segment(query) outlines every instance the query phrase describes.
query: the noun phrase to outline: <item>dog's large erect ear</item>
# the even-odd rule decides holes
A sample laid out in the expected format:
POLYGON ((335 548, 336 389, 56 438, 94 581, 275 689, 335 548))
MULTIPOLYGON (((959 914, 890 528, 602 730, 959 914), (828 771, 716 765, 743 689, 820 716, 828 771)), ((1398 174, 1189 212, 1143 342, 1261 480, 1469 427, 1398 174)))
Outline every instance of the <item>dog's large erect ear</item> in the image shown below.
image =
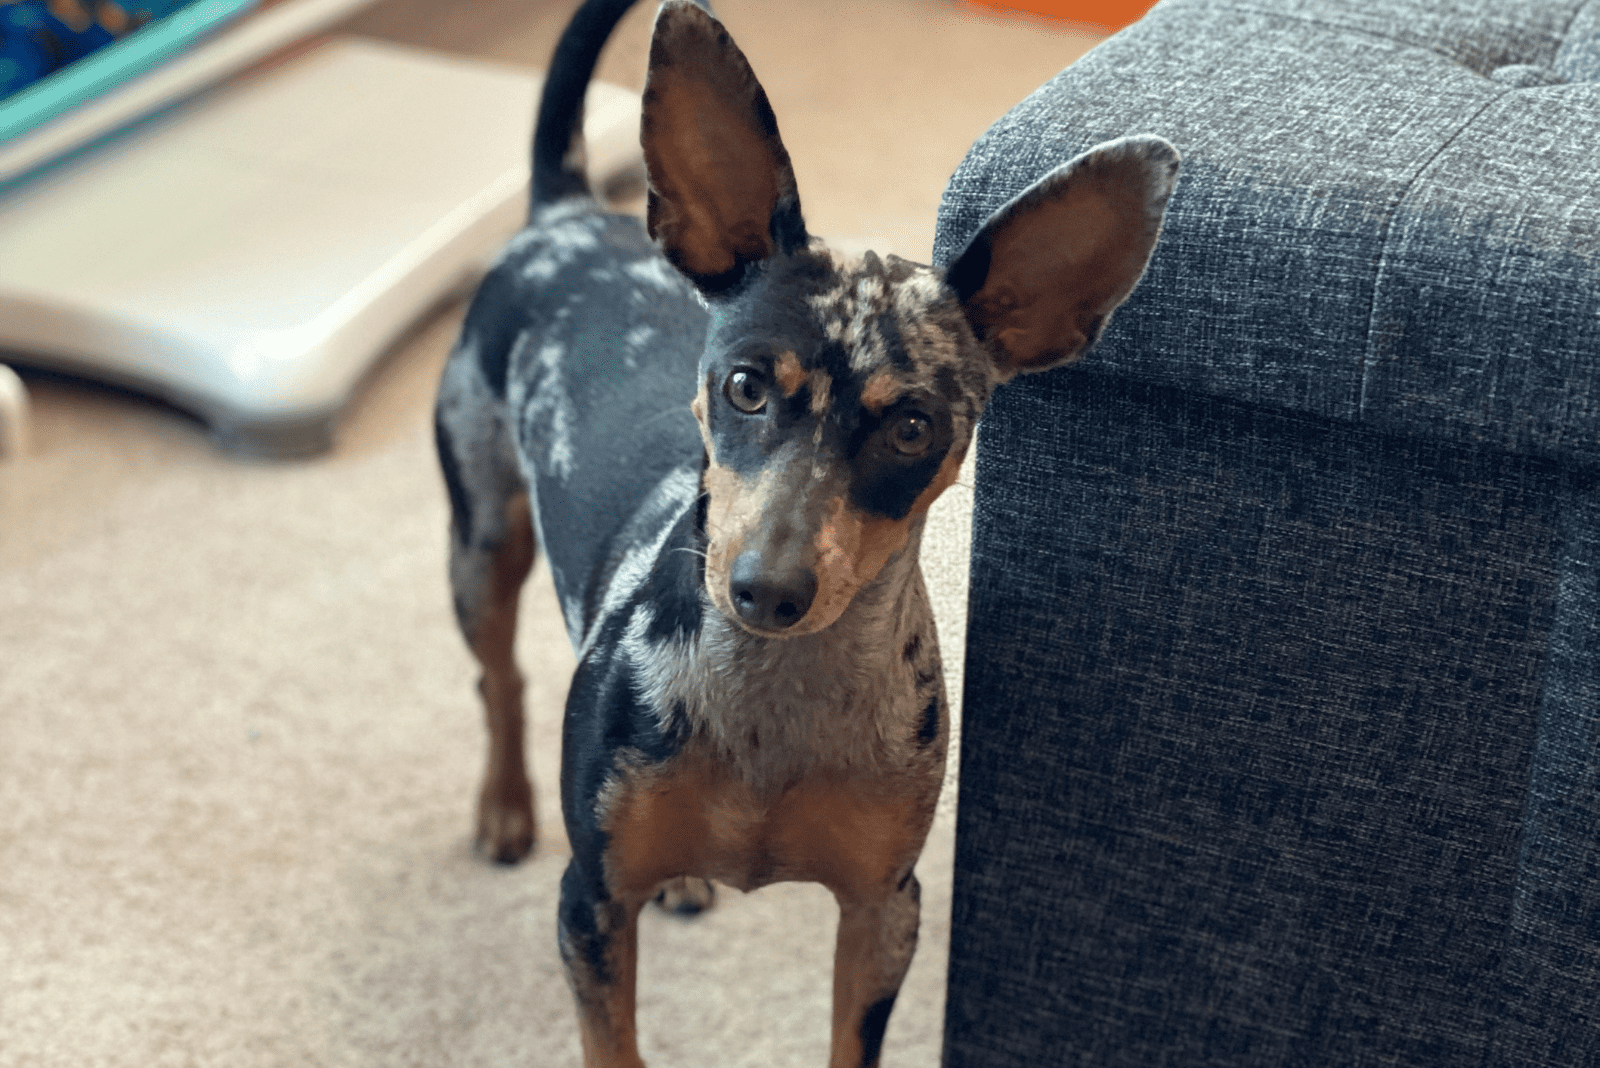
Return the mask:
POLYGON ((712 296, 739 284, 751 263, 805 246, 807 239, 791 165, 766 96, 742 53, 716 19, 688 0, 669 0, 657 14, 644 96, 641 138, 649 177, 648 226, 670 260, 704 292, 712 296))
POLYGON ((990 345, 1002 381, 1020 373, 1044 370, 1074 360, 1097 340, 1114 310, 1129 296, 1141 277, 1158 238, 1165 207, 1178 178, 1179 156, 1171 144, 1157 137, 1135 137, 1102 144, 1051 172, 991 216, 949 269, 945 278, 960 298, 976 336, 990 345))

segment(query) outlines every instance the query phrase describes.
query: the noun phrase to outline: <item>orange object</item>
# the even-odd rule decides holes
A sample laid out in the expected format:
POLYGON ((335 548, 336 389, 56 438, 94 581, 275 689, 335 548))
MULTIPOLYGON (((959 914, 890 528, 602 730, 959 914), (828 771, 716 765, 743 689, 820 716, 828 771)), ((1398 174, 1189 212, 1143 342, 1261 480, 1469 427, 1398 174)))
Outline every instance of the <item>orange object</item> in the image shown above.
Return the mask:
POLYGON ((1098 25, 1113 30, 1120 29, 1138 20, 1153 6, 1154 0, 968 0, 968 2, 987 7, 1012 9, 1057 18, 1098 25))

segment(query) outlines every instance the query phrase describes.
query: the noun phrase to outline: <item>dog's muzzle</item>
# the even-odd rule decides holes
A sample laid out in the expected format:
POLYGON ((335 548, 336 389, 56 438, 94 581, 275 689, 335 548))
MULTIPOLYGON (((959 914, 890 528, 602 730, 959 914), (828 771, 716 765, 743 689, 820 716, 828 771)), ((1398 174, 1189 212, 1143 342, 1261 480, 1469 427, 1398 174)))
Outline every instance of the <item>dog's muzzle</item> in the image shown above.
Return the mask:
POLYGON ((817 576, 812 569, 801 566, 767 569, 760 551, 745 551, 737 557, 729 573, 729 592, 731 601, 741 620, 757 630, 777 632, 791 628, 807 615, 817 591, 817 576))

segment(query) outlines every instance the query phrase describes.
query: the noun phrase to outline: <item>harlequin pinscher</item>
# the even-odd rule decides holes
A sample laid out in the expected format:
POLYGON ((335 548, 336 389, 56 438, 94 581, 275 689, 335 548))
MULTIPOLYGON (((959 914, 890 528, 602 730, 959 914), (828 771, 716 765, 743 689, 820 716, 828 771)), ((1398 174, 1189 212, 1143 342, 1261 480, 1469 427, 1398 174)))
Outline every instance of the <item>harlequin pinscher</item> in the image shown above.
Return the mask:
POLYGON ((649 182, 647 224, 600 208, 582 173, 581 102, 601 46, 632 0, 588 0, 576 13, 552 59, 535 133, 531 218, 481 284, 443 377, 437 409, 438 447, 453 510, 450 573, 460 625, 481 667, 490 743, 477 823, 480 846, 497 861, 516 862, 533 847, 535 821, 523 752, 522 678, 512 656, 519 591, 542 545, 579 659, 564 715, 561 800, 573 856, 561 884, 559 943, 578 1007, 586 1065, 639 1066, 634 1027, 637 911, 654 897, 689 908, 709 903, 711 879, 747 891, 780 880, 820 881, 838 901, 831 1066, 876 1065, 884 1028, 917 940, 920 890, 913 872, 940 792, 949 725, 935 630, 917 556, 928 507, 955 478, 991 389, 1018 374, 1067 364, 1090 346, 1144 273, 1178 169, 1177 153, 1165 141, 1143 136, 1104 144, 1052 172, 995 213, 946 272, 874 253, 844 260, 807 235, 788 156, 763 89, 721 23, 688 0, 668 0, 654 23, 641 135, 649 182))

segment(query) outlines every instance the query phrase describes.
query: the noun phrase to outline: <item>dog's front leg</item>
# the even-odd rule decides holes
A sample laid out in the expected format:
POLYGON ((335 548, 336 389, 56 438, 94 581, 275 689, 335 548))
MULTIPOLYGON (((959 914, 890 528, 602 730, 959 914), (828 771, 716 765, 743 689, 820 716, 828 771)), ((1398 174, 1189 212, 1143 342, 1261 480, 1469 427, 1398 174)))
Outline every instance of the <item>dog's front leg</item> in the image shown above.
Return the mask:
POLYGON ((836 892, 840 910, 834 969, 833 1023, 830 1068, 874 1068, 877 1064, 888 1019, 917 945, 920 911, 920 887, 914 875, 907 875, 902 883, 885 896, 861 898, 836 892))
POLYGON ((560 951, 577 1005, 585 1068, 644 1068, 637 1049, 635 1023, 635 1001, 637 954, 637 915, 642 902, 622 901, 608 895, 603 886, 586 874, 575 858, 569 865, 562 880, 559 919, 560 951))

